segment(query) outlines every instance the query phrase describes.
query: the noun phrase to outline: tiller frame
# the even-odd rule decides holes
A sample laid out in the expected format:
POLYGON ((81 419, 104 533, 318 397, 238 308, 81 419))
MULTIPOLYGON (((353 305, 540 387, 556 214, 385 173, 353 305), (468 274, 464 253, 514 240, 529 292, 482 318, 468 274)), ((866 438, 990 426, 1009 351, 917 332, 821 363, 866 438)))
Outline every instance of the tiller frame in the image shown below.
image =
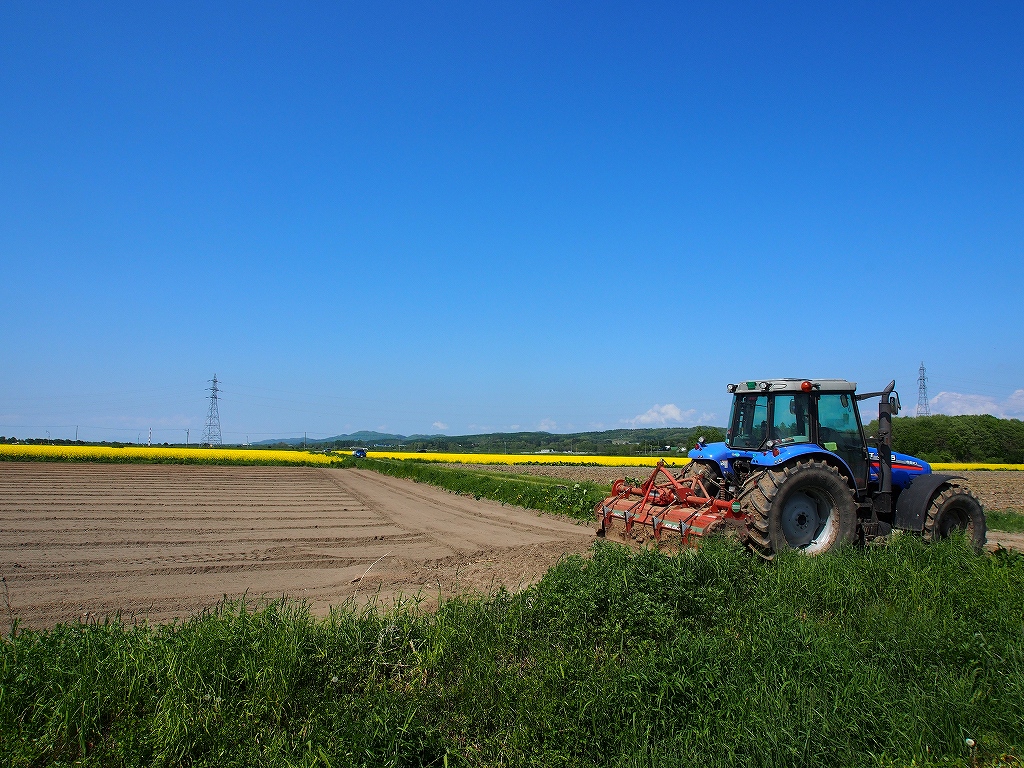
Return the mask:
POLYGON ((626 485, 624 478, 613 482, 611 495, 598 505, 601 528, 598 535, 603 537, 614 520, 621 520, 627 537, 637 525, 652 527, 655 540, 659 541, 665 530, 679 534, 682 546, 694 546, 700 538, 725 528, 728 524, 742 522, 747 517, 740 512, 739 503, 710 495, 699 476, 677 478, 667 469, 663 459, 659 461, 654 471, 645 483, 639 487, 626 485), (660 475, 668 482, 657 483, 660 475))

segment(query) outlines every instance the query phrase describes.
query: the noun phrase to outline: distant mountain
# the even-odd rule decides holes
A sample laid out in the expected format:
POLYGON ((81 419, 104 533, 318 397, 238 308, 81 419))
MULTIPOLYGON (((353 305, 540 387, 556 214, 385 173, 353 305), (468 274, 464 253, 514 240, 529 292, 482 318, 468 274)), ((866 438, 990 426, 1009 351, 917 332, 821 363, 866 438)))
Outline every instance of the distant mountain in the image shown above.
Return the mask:
POLYGON ((281 444, 292 445, 300 445, 304 442, 308 445, 313 445, 338 442, 343 443, 349 442, 357 443, 404 440, 408 438, 402 435, 363 430, 350 434, 337 435, 332 437, 318 439, 298 437, 263 440, 252 444, 255 445, 277 445, 281 444))
MULTIPOLYGON (((694 427, 671 427, 636 429, 623 429, 567 434, 555 434, 543 432, 496 433, 454 436, 440 434, 426 435, 418 434, 409 436, 365 430, 321 439, 306 439, 306 446, 342 450, 356 446, 370 448, 385 446, 410 451, 466 452, 487 453, 532 453, 540 451, 558 453, 627 455, 652 455, 682 452, 691 447, 700 435, 712 442, 724 440, 724 428, 709 426, 694 427)), ((303 437, 263 441, 257 445, 268 446, 279 445, 302 446, 303 437)))

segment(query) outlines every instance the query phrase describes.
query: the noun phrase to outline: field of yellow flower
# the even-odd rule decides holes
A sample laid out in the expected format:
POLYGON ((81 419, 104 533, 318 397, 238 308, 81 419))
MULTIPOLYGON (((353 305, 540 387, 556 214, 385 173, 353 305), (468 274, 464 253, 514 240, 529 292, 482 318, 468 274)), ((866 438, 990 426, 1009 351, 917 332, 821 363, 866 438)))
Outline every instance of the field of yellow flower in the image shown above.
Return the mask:
MULTIPOLYGON (((684 456, 611 456, 548 454, 517 454, 513 455, 465 453, 422 453, 370 451, 366 454, 369 458, 414 459, 455 463, 480 464, 581 464, 631 467, 629 466, 654 467, 662 458, 667 466, 683 466, 689 463, 690 459, 684 456)), ((958 463, 936 463, 931 465, 934 471, 1000 470, 1024 470, 1024 464, 980 464, 958 463)))
MULTIPOLYGON (((330 465, 348 454, 344 453, 329 455, 305 451, 182 447, 30 445, 0 445, 0 459, 118 462, 216 463, 277 464, 285 463, 330 465)), ((552 454, 534 454, 514 455, 467 453, 422 453, 370 451, 367 458, 415 460, 455 463, 480 464, 594 464, 606 466, 655 466, 659 457, 615 456, 595 456, 552 454)), ((681 466, 690 461, 684 457, 665 457, 666 465, 681 466)))
POLYGON ((981 463, 934 463, 930 465, 934 471, 944 472, 953 471, 987 470, 994 471, 1024 471, 1024 464, 981 463))
MULTIPOLYGON (((348 453, 327 454, 304 451, 244 449, 240 448, 158 447, 132 446, 0 445, 0 460, 90 461, 120 463, 162 462, 167 463, 206 463, 333 465, 348 453)), ((472 464, 571 464, 634 467, 654 467, 662 458, 668 466, 683 466, 691 461, 684 456, 655 457, 643 456, 610 456, 551 454, 537 454, 419 453, 380 451, 368 451, 368 458, 411 460, 472 464)), ((1024 465, 1010 464, 935 463, 931 467, 936 471, 1001 470, 1024 470, 1024 465)))
POLYGON ((164 462, 169 463, 207 463, 280 464, 284 463, 329 465, 337 461, 336 457, 302 451, 237 449, 229 448, 184 448, 131 446, 123 447, 101 446, 30 445, 0 445, 0 459, 15 460, 21 459, 29 460, 87 461, 126 463, 164 462))

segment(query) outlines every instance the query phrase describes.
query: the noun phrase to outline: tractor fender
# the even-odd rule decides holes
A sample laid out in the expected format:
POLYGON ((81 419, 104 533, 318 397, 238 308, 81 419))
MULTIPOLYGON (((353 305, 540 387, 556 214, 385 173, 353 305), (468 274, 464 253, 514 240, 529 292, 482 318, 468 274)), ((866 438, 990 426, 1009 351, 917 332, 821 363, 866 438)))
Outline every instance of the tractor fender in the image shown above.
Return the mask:
POLYGON ((816 458, 834 466, 847 478, 847 482, 854 488, 850 480, 854 475, 847 463, 838 455, 813 443, 808 443, 781 447, 777 456, 771 451, 764 451, 754 454, 751 460, 751 467, 769 469, 776 468, 800 458, 816 458))
POLYGON ((900 530, 919 532, 923 531, 925 515, 929 505, 937 492, 942 486, 955 479, 965 479, 961 476, 938 474, 920 474, 915 477, 907 488, 900 493, 897 500, 895 516, 893 527, 900 530))

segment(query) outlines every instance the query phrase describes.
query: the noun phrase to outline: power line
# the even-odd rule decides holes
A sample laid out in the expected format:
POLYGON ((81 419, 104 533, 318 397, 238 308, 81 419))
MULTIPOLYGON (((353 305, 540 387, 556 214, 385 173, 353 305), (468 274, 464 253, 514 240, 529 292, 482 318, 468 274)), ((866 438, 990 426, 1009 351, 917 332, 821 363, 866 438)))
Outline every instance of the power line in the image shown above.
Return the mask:
POLYGON ((222 445, 222 437, 218 403, 218 380, 215 373, 209 389, 210 393, 210 403, 202 438, 202 443, 210 446, 217 445, 222 445))
POLYGON ((918 385, 918 400, 916 412, 916 416, 930 416, 929 402, 927 392, 927 379, 925 366, 922 360, 919 370, 918 385))

